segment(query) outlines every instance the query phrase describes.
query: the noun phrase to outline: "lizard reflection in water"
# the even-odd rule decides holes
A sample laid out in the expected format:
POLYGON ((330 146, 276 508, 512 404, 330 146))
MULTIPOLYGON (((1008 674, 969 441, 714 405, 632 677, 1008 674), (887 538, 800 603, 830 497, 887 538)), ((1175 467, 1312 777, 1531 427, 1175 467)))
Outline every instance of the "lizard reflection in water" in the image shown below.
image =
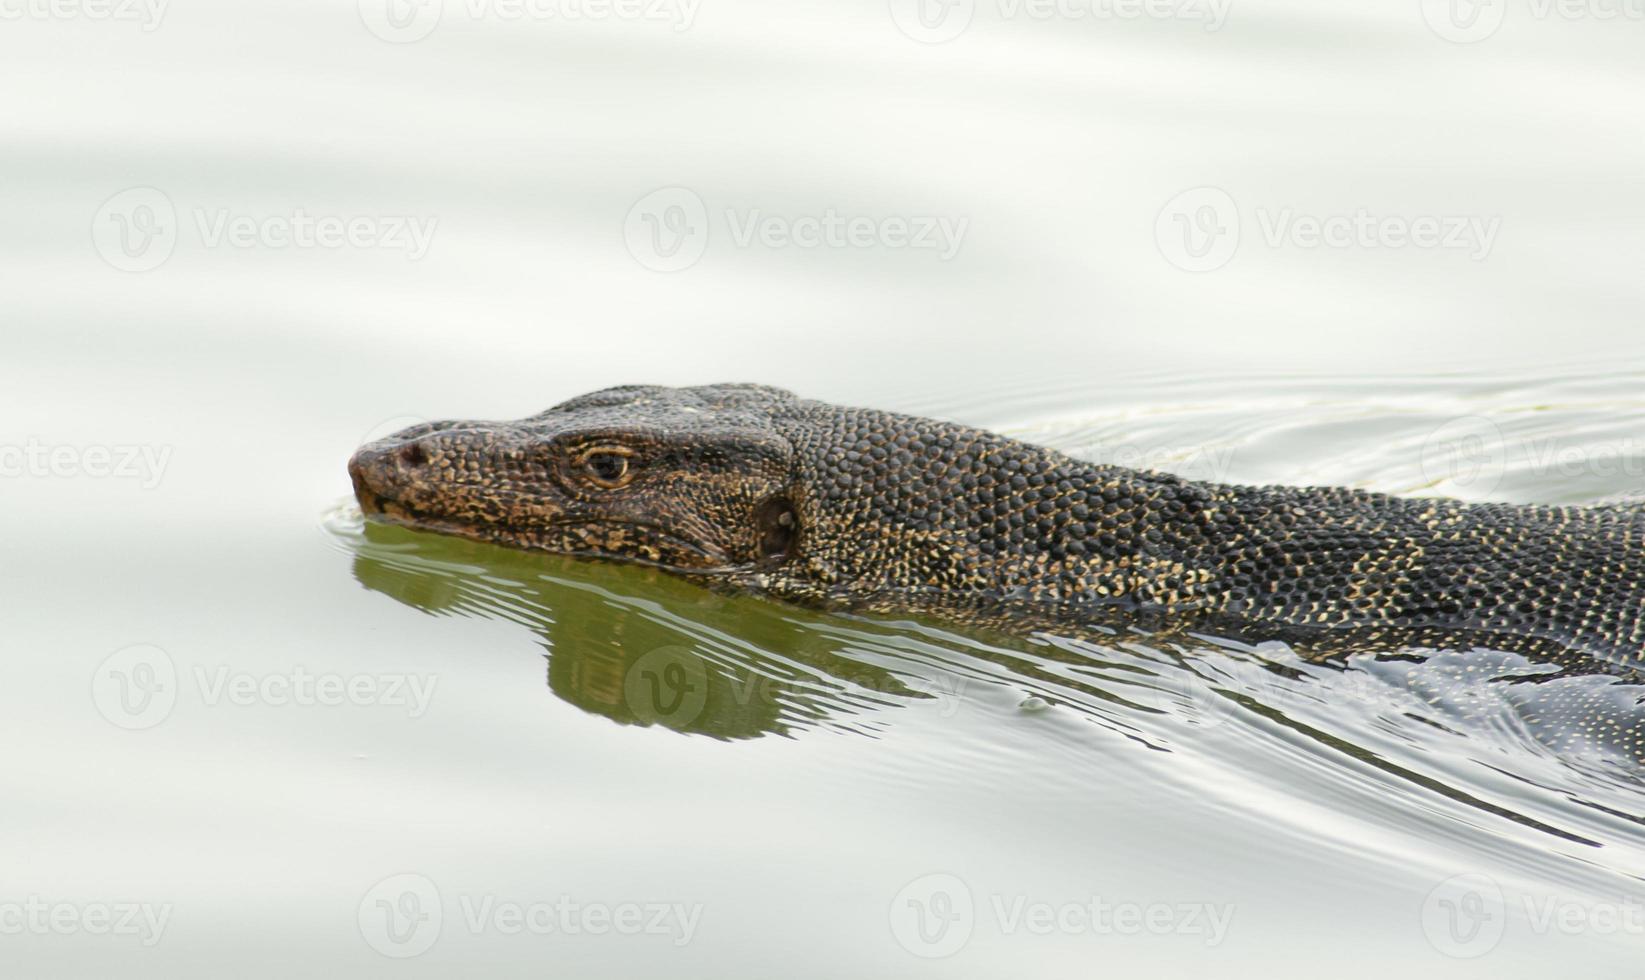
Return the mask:
MULTIPOLYGON (((547 653, 547 684, 558 698, 621 724, 655 726, 728 740, 822 729, 873 734, 895 725, 899 708, 922 705, 946 712, 980 699, 998 704, 1051 704, 1152 748, 1170 748, 1170 725, 1215 725, 1244 712, 1456 800, 1563 837, 1569 835, 1359 749, 1292 710, 1298 701, 1342 698, 1334 683, 1344 668, 1333 662, 1309 663, 1281 645, 1253 649, 1167 628, 1150 634, 1088 631, 1082 636, 958 627, 950 623, 819 613, 702 589, 654 569, 577 561, 369 522, 349 536, 356 578, 365 586, 434 615, 463 615, 514 621, 538 635, 547 653)), ((1548 669, 1522 657, 1425 658, 1392 652, 1355 655, 1353 665, 1377 671, 1366 710, 1451 730, 1477 742, 1492 711, 1513 713, 1527 702, 1513 676, 1542 677, 1548 669)), ((1610 677, 1569 675, 1564 682, 1598 692, 1618 690, 1610 677)), ((1547 735, 1532 718, 1524 726, 1532 738, 1547 735)))

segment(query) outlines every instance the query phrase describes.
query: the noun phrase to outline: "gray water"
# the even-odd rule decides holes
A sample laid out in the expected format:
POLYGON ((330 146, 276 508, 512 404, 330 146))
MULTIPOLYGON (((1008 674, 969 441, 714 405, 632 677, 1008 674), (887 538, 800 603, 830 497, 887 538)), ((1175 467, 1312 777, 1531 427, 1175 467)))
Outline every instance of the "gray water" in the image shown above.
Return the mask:
POLYGON ((589 20, 488 6, 404 7, 175 1, 153 18, 98 20, 94 5, 0 5, 0 249, 0 491, 6 504, 5 799, 0 836, 0 950, 16 975, 677 976, 1636 976, 1645 932, 1641 774, 1619 760, 1539 743, 1504 686, 1461 681, 1457 661, 1307 665, 1278 645, 1181 649, 969 634, 928 622, 828 616, 709 594, 642 570, 573 563, 363 524, 348 502, 343 460, 362 440, 426 417, 516 417, 609 383, 760 380, 824 398, 957 418, 1097 459, 1228 481, 1347 484, 1405 494, 1581 503, 1645 492, 1645 350, 1640 349, 1640 19, 1512 5, 1453 21, 1442 5, 1234 2, 1222 20, 1082 17, 979 3, 964 30, 901 5, 712 2, 589 20), (832 216, 869 221, 861 236, 798 245, 832 216), (1349 237, 1311 245, 1310 220, 1349 237))

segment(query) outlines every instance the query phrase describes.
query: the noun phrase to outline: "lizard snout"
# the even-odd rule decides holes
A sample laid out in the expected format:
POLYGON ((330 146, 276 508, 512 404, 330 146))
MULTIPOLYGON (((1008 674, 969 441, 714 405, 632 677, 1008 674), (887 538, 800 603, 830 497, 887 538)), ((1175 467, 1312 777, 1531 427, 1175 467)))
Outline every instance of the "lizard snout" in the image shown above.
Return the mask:
POLYGON ((428 459, 428 451, 419 438, 390 437, 361 447, 349 458, 348 467, 356 498, 366 514, 380 513, 384 500, 393 500, 416 479, 428 459))

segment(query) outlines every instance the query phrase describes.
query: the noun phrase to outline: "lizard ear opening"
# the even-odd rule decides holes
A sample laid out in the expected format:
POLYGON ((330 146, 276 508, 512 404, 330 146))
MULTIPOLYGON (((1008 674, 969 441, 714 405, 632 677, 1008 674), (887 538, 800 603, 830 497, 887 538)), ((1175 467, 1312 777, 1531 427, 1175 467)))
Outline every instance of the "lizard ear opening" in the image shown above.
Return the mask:
POLYGON ((782 496, 775 496, 764 501, 755 509, 754 518, 759 563, 766 565, 776 565, 787 559, 798 539, 800 528, 797 513, 789 500, 782 496))

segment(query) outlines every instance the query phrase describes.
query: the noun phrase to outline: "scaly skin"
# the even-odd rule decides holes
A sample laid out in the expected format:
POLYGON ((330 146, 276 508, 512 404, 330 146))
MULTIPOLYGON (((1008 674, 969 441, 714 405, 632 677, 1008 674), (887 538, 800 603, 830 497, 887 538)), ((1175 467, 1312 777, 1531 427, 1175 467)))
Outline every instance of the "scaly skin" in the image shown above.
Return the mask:
POLYGON ((1625 507, 1532 507, 1402 498, 1345 489, 1229 486, 1082 462, 1053 451, 953 423, 805 400, 762 386, 724 385, 694 388, 628 387, 598 391, 518 422, 451 422, 417 427, 361 448, 349 466, 363 511, 414 526, 518 547, 653 564, 714 583, 812 605, 945 611, 960 619, 1011 613, 1034 625, 1167 623, 1264 636, 1303 637, 1328 653, 1342 644, 1467 645, 1485 639, 1557 660, 1578 651, 1609 672, 1632 673, 1645 644, 1645 510, 1625 507))
POLYGON ((1344 489, 1227 486, 1081 462, 1056 452, 953 423, 803 400, 771 387, 723 385, 695 388, 625 387, 590 394, 518 422, 448 422, 416 427, 359 449, 349 467, 363 512, 390 521, 515 547, 655 565, 717 587, 758 593, 810 605, 877 611, 917 610, 1006 631, 1043 630, 1090 638, 1141 628, 1164 644, 1200 631, 1245 640, 1284 639, 1302 656, 1330 659, 1427 647, 1504 650, 1530 658, 1524 669, 1470 665, 1468 674, 1531 692, 1520 709, 1524 723, 1549 745, 1568 753, 1614 752, 1644 762, 1645 510, 1631 507, 1531 507, 1401 498, 1344 489))

